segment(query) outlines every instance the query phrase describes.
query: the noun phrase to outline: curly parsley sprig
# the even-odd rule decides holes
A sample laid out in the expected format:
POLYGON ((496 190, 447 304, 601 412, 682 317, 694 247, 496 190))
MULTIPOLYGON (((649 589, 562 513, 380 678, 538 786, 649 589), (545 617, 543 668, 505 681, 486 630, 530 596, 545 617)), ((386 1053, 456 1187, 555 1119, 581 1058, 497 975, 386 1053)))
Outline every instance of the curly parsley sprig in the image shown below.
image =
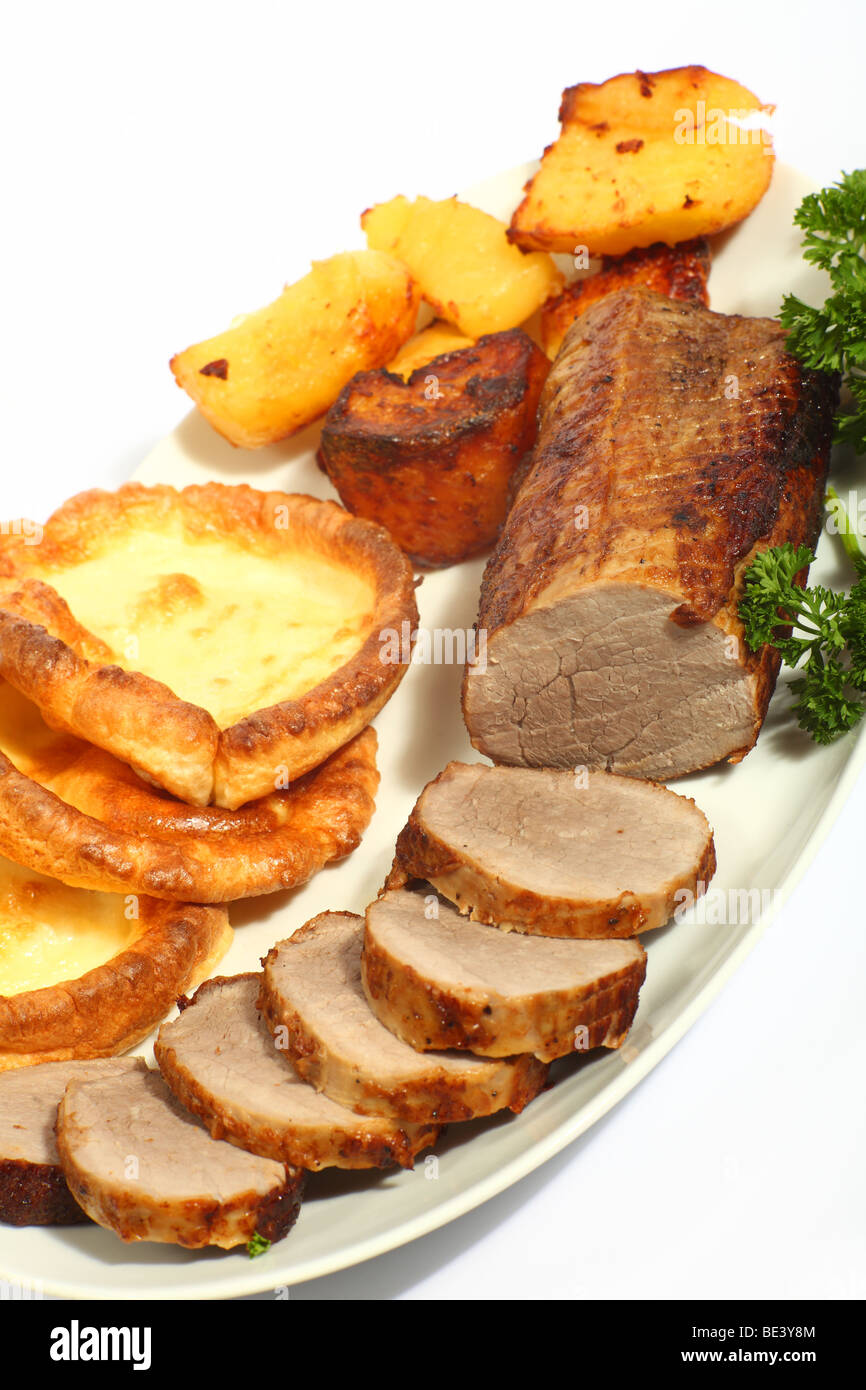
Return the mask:
MULTIPOLYGON (((836 592, 821 585, 805 586, 795 583, 796 576, 815 559, 808 547, 787 543, 758 554, 746 573, 739 611, 748 645, 754 652, 768 642, 780 651, 784 663, 803 672, 790 686, 795 698, 794 709, 799 725, 819 743, 828 744, 857 724, 866 710, 866 559, 845 515, 842 535, 859 577, 848 594, 836 592)), ((836 498, 837 515, 844 510, 836 498)))
MULTIPOLYGON (((795 580, 815 558, 808 548, 787 543, 758 554, 746 573, 739 613, 750 649, 756 651, 765 644, 775 645, 786 664, 802 673, 791 684, 797 721, 818 743, 829 743, 856 725, 866 712, 866 554, 839 498, 831 486, 827 498, 840 538, 857 576, 850 593, 836 592, 821 585, 803 586, 795 580)), ((853 409, 836 415, 836 436, 866 454, 866 168, 844 174, 839 182, 804 198, 793 220, 803 231, 803 257, 829 274, 832 292, 820 309, 812 308, 794 295, 786 295, 779 318, 788 331, 787 347, 809 368, 840 373, 851 397, 853 409)))
POLYGON ((779 317, 788 334, 787 346, 806 366, 820 370, 840 372, 852 398, 853 410, 840 412, 836 420, 837 438, 850 444, 858 454, 866 452, 866 255, 866 168, 844 174, 839 182, 805 198, 795 214, 795 224, 804 230, 803 258, 825 270, 830 277, 832 292, 821 309, 814 309, 792 294, 785 296, 779 317))

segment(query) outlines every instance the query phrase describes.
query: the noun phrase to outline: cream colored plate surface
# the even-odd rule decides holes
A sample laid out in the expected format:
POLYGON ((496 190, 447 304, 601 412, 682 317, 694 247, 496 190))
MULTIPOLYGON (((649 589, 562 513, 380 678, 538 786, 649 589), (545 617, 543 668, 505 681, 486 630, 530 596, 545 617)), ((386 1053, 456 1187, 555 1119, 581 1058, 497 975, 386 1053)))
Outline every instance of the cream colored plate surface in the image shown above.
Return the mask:
MULTIPOLYGON (((59 1231, 1 1228, 0 1277, 40 1284, 46 1291, 73 1297, 140 1298, 229 1297, 308 1280, 387 1251, 458 1217, 521 1178, 582 1133, 642 1079, 689 1028, 757 940, 827 834, 866 759, 866 729, 828 748, 818 748, 798 733, 787 716, 788 690, 780 684, 758 747, 739 767, 714 770, 676 784, 705 810, 715 828, 719 867, 712 900, 743 912, 739 890, 759 890, 767 906, 758 918, 735 925, 677 924, 648 936, 649 972, 628 1049, 558 1064, 557 1081, 519 1116, 453 1127, 439 1150, 438 1179, 429 1181, 422 1161, 414 1173, 316 1174, 294 1233, 264 1256, 251 1262, 244 1252, 196 1254, 158 1245, 126 1246, 106 1231, 84 1227, 59 1231)), ((237 938, 220 971, 255 969, 263 952, 326 907, 361 911, 383 882, 397 834, 422 786, 451 758, 475 759, 460 718, 458 665, 414 666, 378 720, 382 782, 376 814, 358 853, 292 894, 235 905, 232 916, 237 938)), ((710 281, 713 308, 723 311, 774 315, 787 289, 818 301, 824 298, 816 273, 803 266, 791 214, 811 183, 790 168, 777 166, 770 191, 758 209, 718 250, 710 281)), ((254 453, 233 450, 193 413, 147 457, 136 477, 179 485, 210 478, 333 496, 314 462, 315 427, 290 444, 254 453)), ((482 563, 478 560, 426 578, 418 593, 422 624, 429 628, 469 628, 474 620, 482 563)), ((532 166, 522 166, 474 188, 466 198, 506 219, 532 166)), ((814 574, 840 585, 847 580, 837 549, 825 535, 814 574)))

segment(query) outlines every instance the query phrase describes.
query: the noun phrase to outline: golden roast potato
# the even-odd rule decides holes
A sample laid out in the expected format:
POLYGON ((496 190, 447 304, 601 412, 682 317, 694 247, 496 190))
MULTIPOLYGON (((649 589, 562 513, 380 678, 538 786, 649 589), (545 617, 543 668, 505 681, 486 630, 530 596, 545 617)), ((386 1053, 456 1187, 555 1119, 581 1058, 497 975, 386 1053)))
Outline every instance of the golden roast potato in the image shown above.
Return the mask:
POLYGON ((267 307, 241 317, 229 329, 176 355, 170 363, 176 379, 216 430, 237 447, 259 448, 292 434, 324 413, 355 372, 384 365, 415 329, 420 294, 403 263, 377 251, 346 252, 313 265, 311 271, 267 307))
POLYGON ((564 91, 559 116, 562 128, 559 138, 544 152, 538 172, 528 181, 524 197, 511 220, 509 239, 524 249, 572 253, 585 249, 590 256, 617 255, 658 242, 675 243, 716 233, 740 221, 756 206, 769 185, 775 158, 765 125, 768 112, 755 95, 736 82, 696 65, 652 74, 638 72, 620 75, 601 84, 583 83, 564 91))
POLYGON ((472 346, 473 340, 467 337, 452 325, 443 320, 435 320, 406 342, 397 354, 387 365, 388 371, 407 380, 417 368, 427 364, 440 355, 472 346))
POLYGON ((423 296, 439 317, 457 326, 470 339, 521 325, 563 282, 561 274, 546 254, 523 255, 508 242, 505 225, 490 215, 455 198, 436 202, 422 197, 412 201, 400 196, 363 212, 361 222, 370 247, 393 254, 406 263, 423 296))

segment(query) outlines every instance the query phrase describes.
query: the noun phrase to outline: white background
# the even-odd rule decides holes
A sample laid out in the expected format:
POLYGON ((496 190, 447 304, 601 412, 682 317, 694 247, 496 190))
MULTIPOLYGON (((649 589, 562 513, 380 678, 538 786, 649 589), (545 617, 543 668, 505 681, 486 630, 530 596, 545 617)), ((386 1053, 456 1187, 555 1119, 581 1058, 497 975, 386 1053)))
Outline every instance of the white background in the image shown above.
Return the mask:
MULTIPOLYGON (((157 2, 134 6, 80 2, 6 7, 0 112, 4 158, 0 343, 3 515, 43 518, 61 500, 86 486, 118 484, 187 410, 167 368, 168 356, 267 300, 317 258, 362 243, 356 221, 362 208, 398 192, 442 197, 539 153, 556 134, 560 91, 578 81, 699 62, 735 78, 778 107, 777 152, 825 182, 866 161, 862 108, 866 7, 852 0, 826 7, 803 3, 631 4, 476 3, 315 5, 157 2)), ((292 1298, 491 1298, 865 1297, 866 911, 863 900, 866 788, 862 782, 791 902, 716 1003, 650 1077, 586 1136, 523 1182, 460 1221, 386 1257, 292 1291, 292 1298)))

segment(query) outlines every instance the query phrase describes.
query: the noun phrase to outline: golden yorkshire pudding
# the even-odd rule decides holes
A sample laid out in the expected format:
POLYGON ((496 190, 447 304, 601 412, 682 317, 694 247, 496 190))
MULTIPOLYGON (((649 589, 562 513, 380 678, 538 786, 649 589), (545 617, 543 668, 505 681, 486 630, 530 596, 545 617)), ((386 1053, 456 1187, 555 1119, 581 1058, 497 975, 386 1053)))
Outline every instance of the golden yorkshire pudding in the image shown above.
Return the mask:
POLYGON ((70 499, 39 532, 20 527, 0 538, 0 675, 36 703, 50 724, 107 750, 189 804, 236 808, 300 777, 366 727, 405 674, 405 662, 385 659, 380 633, 418 622, 411 565, 383 529, 316 498, 211 483, 182 490, 127 484, 114 493, 91 491, 70 499))
POLYGON ((71 885, 103 891, 138 892, 173 900, 220 903, 300 885, 330 861, 345 856, 357 846, 374 810, 378 779, 375 730, 368 727, 314 770, 285 788, 231 812, 219 807, 192 808, 142 780, 128 765, 104 751, 46 725, 35 705, 6 682, 0 681, 0 854, 71 885))
POLYGON ((37 1063, 114 1055, 136 1045, 167 1013, 177 998, 208 976, 227 950, 233 936, 225 909, 159 901, 144 896, 97 893, 66 885, 0 858, 0 1070, 37 1063))

